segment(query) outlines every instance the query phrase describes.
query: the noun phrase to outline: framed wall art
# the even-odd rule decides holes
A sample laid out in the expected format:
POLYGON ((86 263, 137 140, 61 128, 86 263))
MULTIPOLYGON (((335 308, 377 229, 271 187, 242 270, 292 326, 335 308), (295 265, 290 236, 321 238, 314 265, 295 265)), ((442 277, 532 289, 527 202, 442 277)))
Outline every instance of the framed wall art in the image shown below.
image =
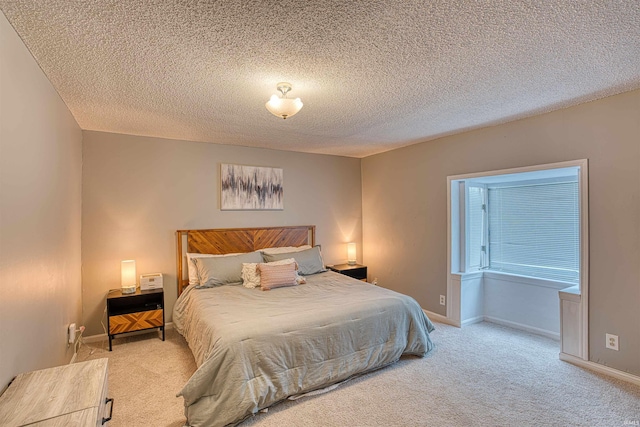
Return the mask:
POLYGON ((283 169, 279 168, 263 167, 227 164, 221 164, 221 210, 283 210, 283 169))

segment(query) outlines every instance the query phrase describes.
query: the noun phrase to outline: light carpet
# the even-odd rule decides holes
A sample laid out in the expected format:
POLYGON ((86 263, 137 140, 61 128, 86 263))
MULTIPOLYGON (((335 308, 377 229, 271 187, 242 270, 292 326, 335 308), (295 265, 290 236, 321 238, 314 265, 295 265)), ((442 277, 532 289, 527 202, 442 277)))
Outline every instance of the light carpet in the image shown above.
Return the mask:
MULTIPOLYGON (((424 358, 406 357, 390 367, 353 379, 328 393, 281 403, 244 421, 240 427, 337 426, 621 426, 640 424, 640 387, 574 366, 558 359, 559 343, 548 338, 484 322, 459 329, 438 322, 432 336, 436 348, 424 358)), ((112 427, 156 426, 181 427, 185 422, 182 398, 174 397, 197 367, 185 340, 176 331, 168 330, 165 343, 150 334, 115 339, 112 353, 107 351, 106 342, 82 346, 78 361, 104 357, 109 357, 109 395, 115 399, 112 427)))

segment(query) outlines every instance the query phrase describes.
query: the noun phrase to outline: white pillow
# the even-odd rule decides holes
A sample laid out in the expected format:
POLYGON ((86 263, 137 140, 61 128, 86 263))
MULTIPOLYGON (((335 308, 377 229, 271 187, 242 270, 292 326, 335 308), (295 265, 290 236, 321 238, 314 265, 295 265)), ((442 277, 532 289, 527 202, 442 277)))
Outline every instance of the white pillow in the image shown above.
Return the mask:
POLYGON ((308 249, 312 248, 311 247, 310 245, 302 245, 304 246, 294 247, 277 247, 260 249, 260 251, 266 254, 271 254, 292 253, 302 251, 308 249))
POLYGON ((200 280, 195 262, 195 258, 223 257, 226 256, 238 255, 238 253, 220 255, 196 253, 186 253, 187 263, 187 269, 189 281, 190 285, 200 285, 200 280))
MULTIPOLYGON (((259 263, 243 263, 242 273, 243 285, 244 287, 252 289, 261 287, 260 277, 260 273, 257 268, 259 263)), ((294 263, 296 263, 295 259, 291 258, 281 260, 268 263, 266 264, 271 265, 284 265, 294 263)), ((298 284, 306 283, 306 279, 299 276, 296 272, 296 279, 298 284)))

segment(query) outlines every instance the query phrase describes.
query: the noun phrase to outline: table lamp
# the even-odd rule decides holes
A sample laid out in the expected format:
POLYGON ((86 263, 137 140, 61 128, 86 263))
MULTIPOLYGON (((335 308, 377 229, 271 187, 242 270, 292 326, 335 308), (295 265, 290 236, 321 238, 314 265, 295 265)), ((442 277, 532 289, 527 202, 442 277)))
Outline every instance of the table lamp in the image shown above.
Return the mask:
POLYGON ((356 263, 356 243, 348 243, 347 248, 348 265, 355 265, 356 263))
POLYGON ((131 294, 136 292, 136 265, 135 260, 122 260, 121 263, 121 289, 122 294, 131 294))

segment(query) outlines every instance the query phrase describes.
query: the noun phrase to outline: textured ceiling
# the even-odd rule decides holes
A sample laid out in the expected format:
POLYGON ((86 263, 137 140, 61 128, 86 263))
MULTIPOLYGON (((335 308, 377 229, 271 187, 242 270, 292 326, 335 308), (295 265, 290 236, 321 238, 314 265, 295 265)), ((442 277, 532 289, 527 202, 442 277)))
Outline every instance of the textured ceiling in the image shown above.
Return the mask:
POLYGON ((0 7, 70 109, 82 129, 269 148, 360 157, 470 129, 500 123, 561 108, 640 87, 640 0, 547 0, 367 1, 324 0, 310 1, 212 1, 0 0, 0 7), (305 105, 298 115, 284 121, 270 114, 264 106, 280 80, 293 83, 292 97, 300 97, 305 105))

